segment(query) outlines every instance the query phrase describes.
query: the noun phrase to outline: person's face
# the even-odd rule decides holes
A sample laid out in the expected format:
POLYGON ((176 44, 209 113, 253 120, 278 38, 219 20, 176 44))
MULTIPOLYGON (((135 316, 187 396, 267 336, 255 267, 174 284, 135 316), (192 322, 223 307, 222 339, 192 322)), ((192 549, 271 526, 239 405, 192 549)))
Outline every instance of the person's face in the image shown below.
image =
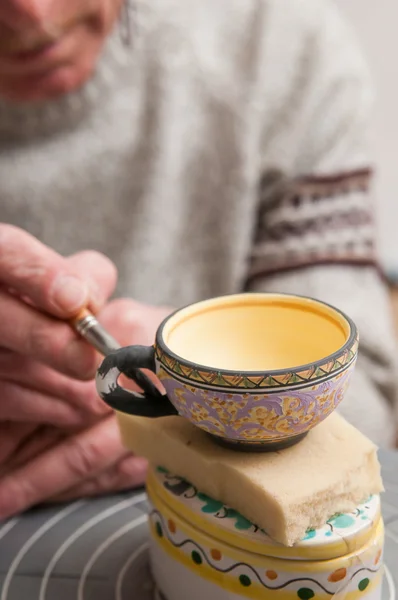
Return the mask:
POLYGON ((19 101, 42 100, 70 92, 84 83, 91 75, 102 46, 119 13, 123 0, 0 0, 0 96, 19 101))

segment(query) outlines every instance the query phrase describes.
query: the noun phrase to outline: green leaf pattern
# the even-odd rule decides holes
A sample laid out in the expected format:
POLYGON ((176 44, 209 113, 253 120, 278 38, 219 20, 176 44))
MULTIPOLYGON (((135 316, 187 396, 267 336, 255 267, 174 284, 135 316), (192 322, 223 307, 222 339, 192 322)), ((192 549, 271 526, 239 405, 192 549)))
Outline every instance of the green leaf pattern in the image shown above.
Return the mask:
POLYGON ((199 492, 197 496, 204 504, 201 509, 202 512, 208 514, 212 514, 216 516, 221 516, 221 510, 223 513, 223 518, 229 518, 235 520, 234 526, 237 530, 244 531, 248 530, 253 526, 251 522, 240 514, 240 513, 233 509, 225 507, 223 503, 213 499, 206 495, 199 492))

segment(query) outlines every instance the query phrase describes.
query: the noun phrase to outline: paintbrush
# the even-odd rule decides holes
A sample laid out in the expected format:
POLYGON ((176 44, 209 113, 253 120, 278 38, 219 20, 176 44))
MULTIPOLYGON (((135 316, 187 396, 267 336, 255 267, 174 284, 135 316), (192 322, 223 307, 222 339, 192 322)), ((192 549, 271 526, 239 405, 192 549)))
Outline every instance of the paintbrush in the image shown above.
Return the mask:
POLYGON ((99 322, 95 316, 95 315, 85 308, 80 311, 75 317, 70 320, 70 323, 75 330, 102 355, 106 356, 115 350, 121 347, 119 343, 111 336, 99 322))
MULTIPOLYGON (((102 356, 107 356, 112 352, 122 347, 107 331, 99 322, 92 312, 85 308, 80 311, 75 317, 69 321, 74 330, 99 352, 102 356)), ((140 369, 130 369, 127 376, 134 381, 143 390, 152 395, 157 397, 161 396, 159 391, 149 377, 140 369)))

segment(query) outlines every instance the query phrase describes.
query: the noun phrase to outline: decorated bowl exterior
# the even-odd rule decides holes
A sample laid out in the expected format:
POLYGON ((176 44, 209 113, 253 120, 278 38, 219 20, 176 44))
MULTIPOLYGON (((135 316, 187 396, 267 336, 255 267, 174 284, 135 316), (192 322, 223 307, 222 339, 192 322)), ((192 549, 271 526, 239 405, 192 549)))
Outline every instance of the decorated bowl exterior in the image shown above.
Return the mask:
POLYGON ((305 434, 332 413, 342 400, 347 389, 356 362, 358 347, 358 338, 355 334, 343 350, 323 364, 308 366, 300 370, 253 375, 234 374, 190 366, 168 353, 165 349, 156 344, 156 372, 164 387, 169 398, 179 413, 210 434, 236 444, 256 445, 268 442, 273 443, 305 434))
POLYGON ((334 516, 322 529, 307 532, 305 539, 293 548, 287 548, 273 542, 267 535, 231 509, 201 494, 186 481, 163 472, 151 471, 148 478, 148 490, 151 506, 149 519, 151 536, 150 541, 151 563, 160 598, 168 600, 229 600, 247 598, 265 600, 325 600, 334 597, 349 600, 357 599, 380 600, 383 568, 384 527, 380 514, 380 504, 378 496, 370 498, 353 513, 334 516))
POLYGON ((342 401, 355 365, 358 349, 358 336, 355 324, 344 313, 325 303, 310 298, 287 294, 243 293, 201 301, 178 310, 166 318, 157 330, 154 346, 133 345, 117 349, 106 356, 97 372, 96 383, 99 395, 111 408, 121 413, 153 418, 179 414, 212 436, 219 443, 244 451, 277 451, 297 443, 314 427, 331 414, 342 401), (122 373, 133 379, 141 388, 142 394, 130 391, 119 385, 118 378, 122 373), (162 393, 141 369, 148 369, 156 374, 166 393, 162 393))

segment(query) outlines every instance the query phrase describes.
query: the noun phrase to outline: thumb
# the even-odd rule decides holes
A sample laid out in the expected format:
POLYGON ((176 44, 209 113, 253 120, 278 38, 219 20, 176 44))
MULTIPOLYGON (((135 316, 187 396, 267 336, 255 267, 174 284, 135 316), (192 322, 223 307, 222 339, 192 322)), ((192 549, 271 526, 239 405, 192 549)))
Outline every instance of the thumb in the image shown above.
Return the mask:
POLYGON ((95 313, 99 311, 105 304, 114 291, 117 283, 117 269, 113 262, 101 253, 89 250, 77 253, 70 256, 66 259, 71 268, 87 283, 89 290, 89 299, 90 297, 89 308, 95 313))

